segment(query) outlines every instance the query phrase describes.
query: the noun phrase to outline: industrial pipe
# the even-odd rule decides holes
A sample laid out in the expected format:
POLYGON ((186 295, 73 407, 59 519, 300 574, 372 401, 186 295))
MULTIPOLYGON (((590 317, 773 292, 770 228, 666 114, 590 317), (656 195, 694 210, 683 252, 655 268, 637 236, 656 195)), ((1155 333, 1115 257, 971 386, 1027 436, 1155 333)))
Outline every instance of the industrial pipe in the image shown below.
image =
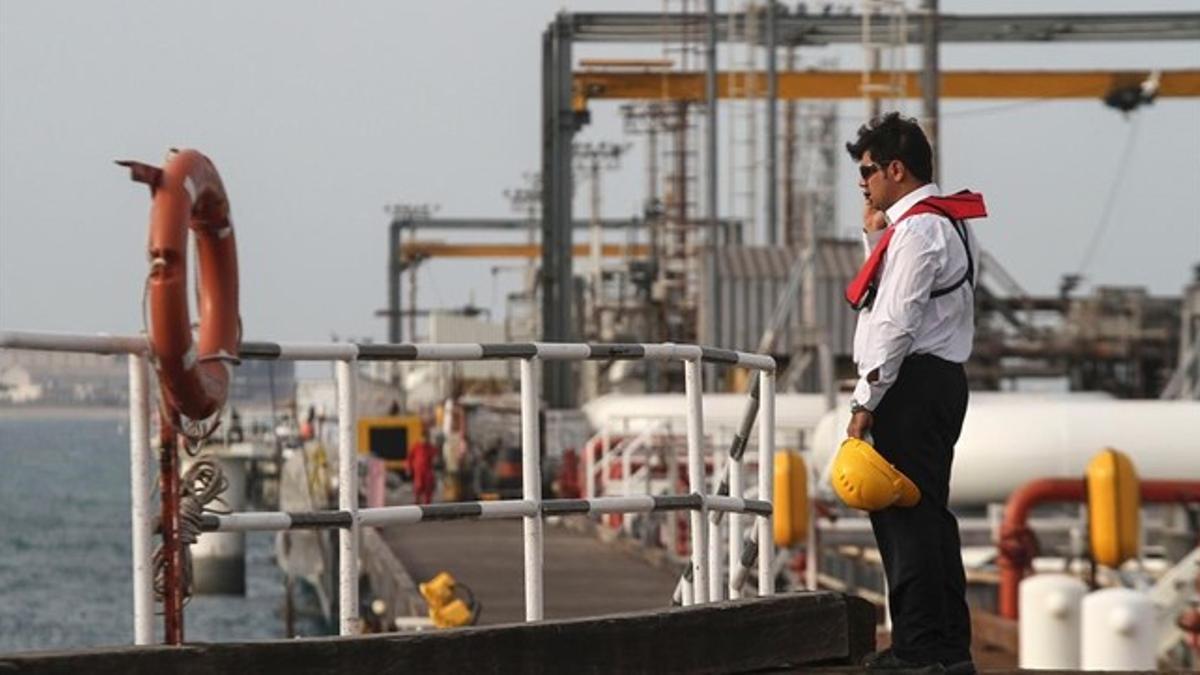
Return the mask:
MULTIPOLYGON (((1019 585, 1037 553, 1036 537, 1027 523, 1029 514, 1036 505, 1054 502, 1087 502, 1086 480, 1082 479, 1039 479, 1027 483, 1013 493, 1007 501, 998 546, 998 565, 1000 569, 999 606, 1001 616, 1015 620, 1019 617, 1019 585)), ((1148 480, 1139 483, 1142 503, 1200 503, 1200 481, 1160 480, 1148 480)))

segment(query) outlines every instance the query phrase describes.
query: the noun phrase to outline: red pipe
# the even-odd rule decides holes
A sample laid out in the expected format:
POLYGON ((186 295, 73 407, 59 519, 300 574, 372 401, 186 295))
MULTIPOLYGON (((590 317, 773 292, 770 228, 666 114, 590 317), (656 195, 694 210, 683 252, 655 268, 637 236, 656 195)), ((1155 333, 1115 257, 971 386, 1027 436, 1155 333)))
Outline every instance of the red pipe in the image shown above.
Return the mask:
MULTIPOLYGON (((1086 480, 1080 479, 1038 479, 1024 485, 1011 494, 1006 506, 998 547, 998 565, 1000 569, 999 607, 1001 616, 1015 620, 1019 617, 1019 584, 1037 553, 1037 540, 1027 523, 1028 515, 1036 505, 1052 502, 1087 502, 1086 480)), ((1200 502, 1200 481, 1148 480, 1140 482, 1141 501, 1145 503, 1167 503, 1200 502)))
POLYGON ((164 619, 164 639, 166 644, 179 645, 183 643, 183 554, 180 536, 180 482, 176 432, 166 415, 162 415, 160 439, 162 451, 160 457, 161 528, 165 560, 164 571, 163 611, 164 619))

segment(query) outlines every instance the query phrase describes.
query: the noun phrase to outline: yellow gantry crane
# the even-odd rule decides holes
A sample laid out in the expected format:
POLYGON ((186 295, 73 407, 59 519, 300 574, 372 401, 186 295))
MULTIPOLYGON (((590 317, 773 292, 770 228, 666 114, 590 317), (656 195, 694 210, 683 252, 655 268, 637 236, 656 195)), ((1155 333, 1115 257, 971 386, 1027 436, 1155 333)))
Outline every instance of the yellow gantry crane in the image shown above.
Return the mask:
MULTIPOLYGON (((1200 97, 1200 69, 1181 69, 1156 72, 1124 70, 1072 71, 947 71, 940 74, 940 97, 945 98, 968 98, 989 99, 1088 98, 1103 99, 1118 91, 1139 87, 1149 80, 1157 82, 1157 97, 1200 97)), ((597 64, 608 68, 575 72, 573 76, 573 107, 576 112, 586 111, 589 99, 662 99, 696 101, 705 101, 705 73, 665 71, 657 64, 597 64)), ((857 99, 863 96, 861 72, 834 70, 809 70, 777 73, 778 99, 857 99)), ((731 83, 745 79, 746 73, 721 71, 717 76, 717 94, 719 98, 737 98, 746 95, 731 83)), ((920 72, 902 73, 905 91, 910 98, 921 98, 920 72)))

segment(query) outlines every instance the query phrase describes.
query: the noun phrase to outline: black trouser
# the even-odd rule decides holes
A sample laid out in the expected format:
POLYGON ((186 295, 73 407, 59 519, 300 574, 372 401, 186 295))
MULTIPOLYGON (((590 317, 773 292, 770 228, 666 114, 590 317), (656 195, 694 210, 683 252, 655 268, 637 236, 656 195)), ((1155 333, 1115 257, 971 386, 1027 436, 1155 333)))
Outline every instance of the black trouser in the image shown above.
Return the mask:
POLYGON ((871 521, 888 582, 890 608, 893 625, 892 644, 897 656, 918 662, 939 661, 946 664, 970 658, 970 618, 965 599, 965 582, 957 520, 947 507, 953 448, 959 436, 967 405, 968 393, 963 365, 927 355, 911 355, 904 360, 897 379, 875 410, 872 431, 875 448, 921 489, 921 501, 912 508, 891 507, 871 514, 871 521))

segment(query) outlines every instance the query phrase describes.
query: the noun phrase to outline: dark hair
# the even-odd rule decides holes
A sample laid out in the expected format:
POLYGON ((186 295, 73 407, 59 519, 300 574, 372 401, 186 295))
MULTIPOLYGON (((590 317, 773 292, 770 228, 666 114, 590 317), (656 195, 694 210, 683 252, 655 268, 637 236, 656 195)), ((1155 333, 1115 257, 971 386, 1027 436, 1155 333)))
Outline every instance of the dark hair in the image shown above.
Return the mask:
POLYGON ((896 111, 874 118, 859 128, 857 141, 847 142, 845 147, 853 159, 859 161, 868 150, 873 160, 882 166, 887 162, 899 159, 918 180, 931 182, 933 174, 931 145, 915 119, 903 117, 896 111))

